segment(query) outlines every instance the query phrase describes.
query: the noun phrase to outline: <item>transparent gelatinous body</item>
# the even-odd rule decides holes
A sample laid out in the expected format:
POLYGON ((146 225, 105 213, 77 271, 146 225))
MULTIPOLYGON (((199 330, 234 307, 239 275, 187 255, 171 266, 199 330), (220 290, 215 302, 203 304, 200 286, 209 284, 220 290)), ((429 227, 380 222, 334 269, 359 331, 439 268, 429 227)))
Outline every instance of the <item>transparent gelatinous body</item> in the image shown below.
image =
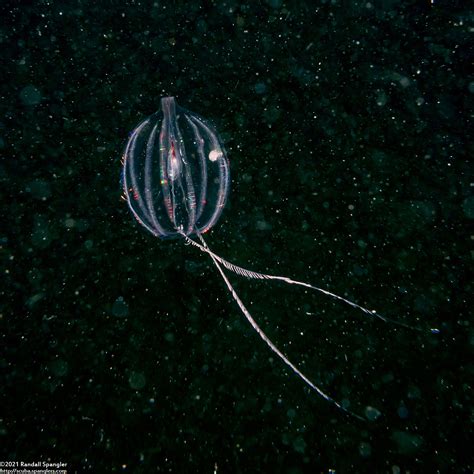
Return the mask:
POLYGON ((152 233, 162 238, 189 236, 198 233, 204 233, 216 223, 225 205, 228 194, 230 180, 229 163, 222 142, 213 126, 200 116, 177 105, 173 97, 161 98, 161 106, 158 112, 148 117, 133 130, 125 149, 123 160, 123 183, 124 195, 132 212, 138 221, 152 233))

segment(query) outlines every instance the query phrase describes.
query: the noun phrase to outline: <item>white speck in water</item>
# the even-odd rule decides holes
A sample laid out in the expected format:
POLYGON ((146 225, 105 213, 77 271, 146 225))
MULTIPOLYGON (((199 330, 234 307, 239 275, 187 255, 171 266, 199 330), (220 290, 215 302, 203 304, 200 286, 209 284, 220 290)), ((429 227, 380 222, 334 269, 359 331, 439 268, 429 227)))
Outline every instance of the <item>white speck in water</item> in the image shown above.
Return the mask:
POLYGON ((215 150, 211 150, 209 154, 209 160, 213 162, 214 162, 221 158, 222 156, 222 151, 218 149, 213 149, 215 150))
POLYGON ((381 412, 377 409, 373 407, 369 406, 367 406, 365 410, 365 414, 366 418, 370 421, 373 421, 377 419, 381 414, 381 412))

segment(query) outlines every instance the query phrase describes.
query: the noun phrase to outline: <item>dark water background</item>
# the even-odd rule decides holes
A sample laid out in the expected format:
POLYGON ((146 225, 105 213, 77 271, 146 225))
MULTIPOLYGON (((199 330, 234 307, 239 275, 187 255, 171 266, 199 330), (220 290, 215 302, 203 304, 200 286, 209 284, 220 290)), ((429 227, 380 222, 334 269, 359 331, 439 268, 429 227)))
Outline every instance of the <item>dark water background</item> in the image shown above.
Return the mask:
POLYGON ((473 20, 465 2, 393 1, 270 1, 264 2, 3 2, 1 8, 1 176, 0 461, 66 461, 70 472, 252 472, 379 472, 390 473, 473 472, 473 409, 472 244, 474 211, 471 122, 474 83, 470 72, 473 20), (119 197, 120 156, 129 133, 142 118, 156 111, 161 96, 175 95, 179 104, 213 121, 224 138, 232 168, 232 187, 228 207, 206 241, 219 255, 247 268, 291 276, 340 293, 387 316, 423 328, 440 327, 441 335, 400 329, 368 318, 323 296, 279 285, 230 278, 255 317, 285 353, 328 393, 360 414, 379 418, 362 422, 344 415, 308 389, 276 359, 243 318, 209 259, 178 241, 160 241, 138 226, 119 197))

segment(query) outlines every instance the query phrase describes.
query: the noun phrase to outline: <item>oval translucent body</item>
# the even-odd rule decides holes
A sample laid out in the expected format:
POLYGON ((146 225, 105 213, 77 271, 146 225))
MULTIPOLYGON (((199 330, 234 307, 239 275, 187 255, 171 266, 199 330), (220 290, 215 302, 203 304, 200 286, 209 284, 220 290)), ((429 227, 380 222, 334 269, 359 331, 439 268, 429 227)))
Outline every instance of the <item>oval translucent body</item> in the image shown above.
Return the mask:
POLYGON ((132 132, 124 152, 123 181, 124 194, 130 208, 136 219, 154 235, 165 238, 204 233, 216 223, 225 205, 229 190, 230 177, 229 164, 222 142, 213 126, 200 116, 177 105, 173 97, 161 98, 161 106, 159 111, 143 120, 132 132))

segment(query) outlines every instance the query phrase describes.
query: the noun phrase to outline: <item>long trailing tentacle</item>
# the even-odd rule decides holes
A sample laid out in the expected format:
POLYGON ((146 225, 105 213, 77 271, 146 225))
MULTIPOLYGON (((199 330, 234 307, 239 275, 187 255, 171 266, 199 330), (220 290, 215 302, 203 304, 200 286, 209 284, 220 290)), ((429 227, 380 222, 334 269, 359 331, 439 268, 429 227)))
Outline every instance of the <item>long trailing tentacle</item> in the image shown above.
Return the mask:
MULTIPOLYGON (((231 264, 215 254, 211 251, 200 234, 198 235, 202 243, 202 245, 191 239, 183 233, 183 236, 188 244, 193 244, 199 248, 210 256, 224 281, 232 296, 236 302, 247 320, 256 332, 261 338, 280 359, 298 376, 310 387, 319 394, 322 398, 331 403, 346 413, 362 421, 366 421, 364 418, 349 410, 328 395, 316 385, 295 366, 278 348, 268 337, 256 322, 240 298, 224 272, 222 266, 229 268, 224 263, 231 264)), ((261 279, 263 277, 253 277, 261 279)), ((245 273, 241 275, 247 276, 245 273)), ((254 275, 261 275, 256 273, 254 275)))
MULTIPOLYGON (((305 287, 319 292, 338 300, 374 318, 377 318, 385 322, 400 326, 415 331, 425 332, 427 330, 418 327, 412 326, 396 320, 385 317, 373 310, 368 309, 343 297, 324 289, 305 282, 298 281, 287 277, 274 275, 265 274, 249 270, 238 266, 224 259, 213 252, 209 248, 206 244, 200 233, 198 235, 202 243, 201 244, 191 239, 183 233, 183 235, 187 243, 197 247, 203 252, 207 254, 220 263, 227 269, 239 275, 250 279, 271 280, 275 280, 282 281, 288 284, 305 287)), ((441 332, 436 328, 430 328, 428 331, 434 334, 441 332)))

